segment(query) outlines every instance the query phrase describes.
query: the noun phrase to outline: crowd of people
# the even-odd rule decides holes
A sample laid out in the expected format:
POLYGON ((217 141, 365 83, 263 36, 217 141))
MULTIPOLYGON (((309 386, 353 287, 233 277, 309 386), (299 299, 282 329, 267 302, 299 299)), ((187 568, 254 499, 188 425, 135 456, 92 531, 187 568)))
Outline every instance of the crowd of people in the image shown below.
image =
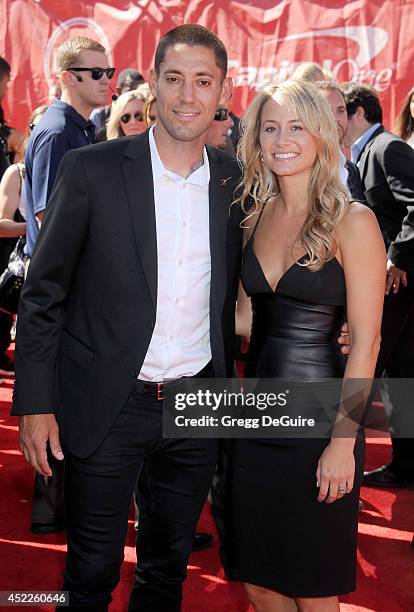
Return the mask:
MULTIPOLYGON (((54 100, 31 113, 25 138, 0 120, 0 264, 4 270, 17 237, 26 236, 27 273, 20 296, 15 353, 16 375, 12 414, 20 417, 20 442, 25 458, 36 469, 31 530, 38 535, 66 529, 68 549, 63 589, 70 592, 70 610, 106 611, 119 578, 131 499, 136 500, 138 562, 128 610, 179 612, 189 553, 210 544, 212 536, 194 531, 209 489, 222 546, 222 560, 228 579, 241 580, 256 611, 339 611, 339 596, 355 590, 357 531, 360 486, 414 487, 414 445, 402 425, 411 406, 405 393, 386 379, 412 378, 414 371, 414 89, 409 92, 396 121, 395 135, 383 128, 381 103, 375 89, 360 83, 337 83, 315 63, 301 65, 288 81, 272 84, 257 94, 240 120, 231 111, 232 83, 227 74, 227 53, 222 41, 201 25, 175 27, 160 39, 147 81, 132 67, 120 72, 111 105, 105 106, 115 72, 102 45, 86 37, 69 38, 57 49, 54 100), (236 335, 250 340, 244 375, 249 378, 303 381, 343 379, 343 398, 348 380, 366 381, 359 391, 365 414, 382 383, 385 406, 392 430, 393 462, 364 473, 364 420, 350 416, 342 399, 329 437, 218 440, 214 438, 162 438, 162 414, 165 389, 191 377, 207 379, 233 377, 236 335)), ((15 367, 6 355, 14 313, 0 311, 0 372, 12 376, 15 367)), ((12 68, 0 57, 0 103, 6 94, 12 68)), ((305 399, 301 410, 318 410, 305 399)))

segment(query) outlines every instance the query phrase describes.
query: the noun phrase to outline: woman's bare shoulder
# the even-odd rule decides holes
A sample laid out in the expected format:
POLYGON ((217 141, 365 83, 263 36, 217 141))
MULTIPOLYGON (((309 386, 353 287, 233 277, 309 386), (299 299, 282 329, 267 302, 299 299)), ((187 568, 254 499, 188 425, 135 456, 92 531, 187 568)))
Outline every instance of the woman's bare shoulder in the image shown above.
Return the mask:
POLYGON ((375 213, 367 206, 357 201, 351 201, 344 215, 339 223, 338 222, 337 231, 341 234, 345 232, 347 233, 352 229, 357 230, 357 228, 378 227, 378 224, 375 213))

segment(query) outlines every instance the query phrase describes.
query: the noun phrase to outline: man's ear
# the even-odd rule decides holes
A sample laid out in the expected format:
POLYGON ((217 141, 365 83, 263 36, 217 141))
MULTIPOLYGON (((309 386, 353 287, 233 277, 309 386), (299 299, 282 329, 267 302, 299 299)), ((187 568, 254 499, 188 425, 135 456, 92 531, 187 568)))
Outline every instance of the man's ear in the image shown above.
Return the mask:
POLYGON ((76 76, 71 72, 67 70, 63 70, 60 75, 60 77, 61 85, 67 88, 70 88, 76 85, 77 81, 76 76))
POLYGON ((148 82, 151 94, 155 97, 157 97, 157 75, 155 69, 151 69, 149 73, 149 75, 148 82))
POLYGON ((232 96, 233 88, 233 82, 231 77, 226 77, 223 82, 222 84, 220 98, 219 105, 224 107, 228 107, 232 96))
POLYGON ((363 107, 362 106, 358 106, 356 109, 356 113, 358 120, 358 121, 365 120, 365 111, 363 107))

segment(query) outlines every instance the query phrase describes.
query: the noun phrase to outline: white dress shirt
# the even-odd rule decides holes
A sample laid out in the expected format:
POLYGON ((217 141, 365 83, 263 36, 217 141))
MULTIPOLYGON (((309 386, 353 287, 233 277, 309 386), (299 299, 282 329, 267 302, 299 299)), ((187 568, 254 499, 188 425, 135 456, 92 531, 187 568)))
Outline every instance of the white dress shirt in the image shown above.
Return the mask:
POLYGON ((157 246, 158 280, 157 289, 156 322, 148 350, 138 378, 142 380, 158 382, 163 380, 195 375, 211 360, 209 303, 210 299, 211 264, 209 234, 209 185, 210 175, 208 157, 204 148, 204 164, 186 179, 166 169, 159 156, 151 127, 149 134, 149 140, 154 187, 157 246))
POLYGON ((372 134, 382 125, 378 122, 373 124, 351 145, 351 157, 353 162, 359 165, 359 158, 364 148, 372 134))

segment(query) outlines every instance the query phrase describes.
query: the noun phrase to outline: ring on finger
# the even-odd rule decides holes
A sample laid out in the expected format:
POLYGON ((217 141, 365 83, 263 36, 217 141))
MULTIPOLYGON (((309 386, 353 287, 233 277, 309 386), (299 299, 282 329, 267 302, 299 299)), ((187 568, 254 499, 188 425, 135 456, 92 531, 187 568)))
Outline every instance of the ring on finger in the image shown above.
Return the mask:
POLYGON ((338 489, 338 493, 342 494, 346 493, 346 487, 339 487, 338 489))

